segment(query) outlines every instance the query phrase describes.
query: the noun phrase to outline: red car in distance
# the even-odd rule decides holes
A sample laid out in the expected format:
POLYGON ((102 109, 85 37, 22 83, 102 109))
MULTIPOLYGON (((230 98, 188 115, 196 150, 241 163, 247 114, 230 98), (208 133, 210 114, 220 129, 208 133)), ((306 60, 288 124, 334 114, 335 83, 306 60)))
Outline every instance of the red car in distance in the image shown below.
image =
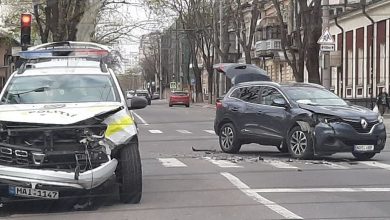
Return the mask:
POLYGON ((185 105, 187 107, 191 106, 190 105, 190 96, 188 92, 180 91, 176 91, 171 93, 169 100, 169 107, 172 107, 174 105, 185 105))

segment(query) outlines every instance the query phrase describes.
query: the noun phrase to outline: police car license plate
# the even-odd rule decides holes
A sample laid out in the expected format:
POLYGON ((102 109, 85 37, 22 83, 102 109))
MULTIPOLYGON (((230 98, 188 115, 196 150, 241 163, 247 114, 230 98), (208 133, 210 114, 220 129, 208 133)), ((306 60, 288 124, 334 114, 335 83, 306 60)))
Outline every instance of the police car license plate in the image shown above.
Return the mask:
POLYGON ((58 199, 59 197, 59 192, 57 191, 52 191, 37 189, 27 188, 15 186, 9 186, 9 194, 13 196, 26 197, 30 197, 48 199, 58 199))
POLYGON ((354 148, 355 151, 363 152, 368 151, 373 151, 374 149, 374 145, 355 145, 354 148))

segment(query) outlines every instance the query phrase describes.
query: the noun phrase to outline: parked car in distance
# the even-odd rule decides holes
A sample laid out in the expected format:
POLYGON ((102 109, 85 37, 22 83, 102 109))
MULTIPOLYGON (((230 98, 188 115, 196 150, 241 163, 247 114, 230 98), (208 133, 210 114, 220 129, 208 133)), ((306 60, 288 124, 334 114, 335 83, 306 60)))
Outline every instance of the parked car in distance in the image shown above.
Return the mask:
POLYGON ((142 97, 146 98, 149 106, 150 104, 151 106, 151 100, 152 100, 151 96, 147 90, 136 90, 135 95, 135 96, 142 97))
POLYGON ((160 99, 160 96, 159 92, 154 92, 152 96, 152 98, 153 100, 160 99))
POLYGON ((364 107, 349 104, 330 91, 319 85, 303 83, 279 84, 272 82, 259 81, 239 84, 231 88, 222 101, 217 106, 214 128, 219 137, 220 146, 223 151, 229 153, 238 153, 242 144, 257 143, 263 145, 274 145, 282 152, 289 152, 293 158, 310 159, 317 155, 330 155, 340 152, 351 152, 358 160, 367 160, 383 150, 386 142, 386 131, 382 116, 364 107))
POLYGON ((185 105, 186 107, 190 107, 190 96, 188 92, 180 91, 175 91, 170 95, 169 102, 169 107, 172 107, 174 105, 185 105))

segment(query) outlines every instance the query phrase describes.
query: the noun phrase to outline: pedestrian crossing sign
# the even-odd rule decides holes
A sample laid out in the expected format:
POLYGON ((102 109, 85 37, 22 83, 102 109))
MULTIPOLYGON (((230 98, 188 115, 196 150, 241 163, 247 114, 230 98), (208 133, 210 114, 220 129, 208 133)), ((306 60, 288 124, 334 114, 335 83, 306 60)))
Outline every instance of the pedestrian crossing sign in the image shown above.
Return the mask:
POLYGON ((335 44, 335 42, 332 35, 330 33, 328 29, 325 29, 325 30, 320 38, 317 43, 323 45, 327 44, 327 45, 331 44, 335 44))

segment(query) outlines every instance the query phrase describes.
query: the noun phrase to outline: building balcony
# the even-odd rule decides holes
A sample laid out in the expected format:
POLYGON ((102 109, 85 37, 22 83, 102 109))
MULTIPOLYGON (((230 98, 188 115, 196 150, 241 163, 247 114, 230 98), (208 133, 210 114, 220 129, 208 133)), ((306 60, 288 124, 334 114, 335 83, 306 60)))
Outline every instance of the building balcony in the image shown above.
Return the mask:
POLYGON ((271 39, 267 40, 257 41, 255 44, 255 48, 256 56, 258 57, 269 56, 273 56, 274 53, 282 50, 281 44, 281 40, 279 39, 271 39))

